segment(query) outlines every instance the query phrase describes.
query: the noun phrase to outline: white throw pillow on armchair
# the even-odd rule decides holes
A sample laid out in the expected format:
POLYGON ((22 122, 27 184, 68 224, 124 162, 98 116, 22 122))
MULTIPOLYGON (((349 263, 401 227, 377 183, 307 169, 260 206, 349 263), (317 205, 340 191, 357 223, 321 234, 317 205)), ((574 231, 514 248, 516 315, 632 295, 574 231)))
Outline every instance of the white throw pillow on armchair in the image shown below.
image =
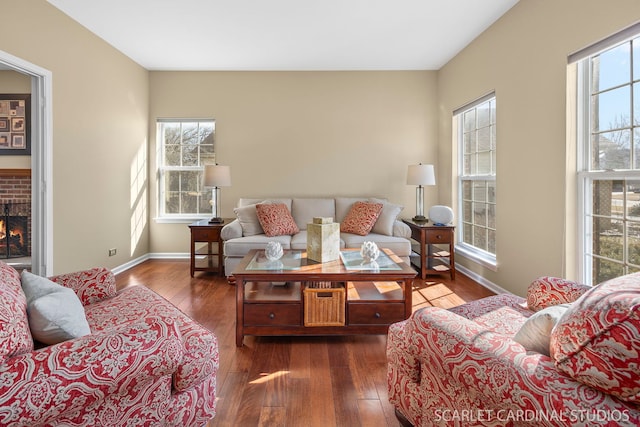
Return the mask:
POLYGON ((73 290, 60 285, 46 278, 36 275, 24 270, 21 275, 21 284, 27 300, 27 314, 32 336, 39 342, 50 345, 86 335, 91 333, 82 304, 73 290))
POLYGON ((559 305, 550 306, 533 314, 527 320, 513 338, 513 340, 521 344, 525 349, 549 356, 550 354, 550 337, 554 327, 570 306, 570 304, 557 304, 559 305))

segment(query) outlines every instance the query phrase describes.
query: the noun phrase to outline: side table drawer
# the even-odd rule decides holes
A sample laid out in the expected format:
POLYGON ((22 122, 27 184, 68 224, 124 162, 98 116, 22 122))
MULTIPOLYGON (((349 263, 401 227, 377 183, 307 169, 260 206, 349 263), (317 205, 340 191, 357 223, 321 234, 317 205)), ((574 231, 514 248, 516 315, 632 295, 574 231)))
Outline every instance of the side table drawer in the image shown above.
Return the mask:
POLYGON ((301 305, 297 303, 293 304, 286 303, 282 304, 264 304, 260 303, 252 304, 244 304, 244 322, 245 326, 266 326, 270 325, 293 326, 301 326, 301 305))
POLYGON ((193 241, 210 241, 208 242, 218 241, 220 237, 220 227, 213 227, 211 228, 192 228, 191 232, 193 241))
POLYGON ((404 320, 405 307, 403 303, 383 303, 379 304, 359 303, 350 303, 348 309, 348 319, 349 325, 353 325, 360 324, 364 325, 371 324, 389 324, 404 320))
POLYGON ((451 232, 447 230, 443 230, 441 231, 428 231, 426 234, 426 243, 432 244, 443 243, 451 243, 451 232))

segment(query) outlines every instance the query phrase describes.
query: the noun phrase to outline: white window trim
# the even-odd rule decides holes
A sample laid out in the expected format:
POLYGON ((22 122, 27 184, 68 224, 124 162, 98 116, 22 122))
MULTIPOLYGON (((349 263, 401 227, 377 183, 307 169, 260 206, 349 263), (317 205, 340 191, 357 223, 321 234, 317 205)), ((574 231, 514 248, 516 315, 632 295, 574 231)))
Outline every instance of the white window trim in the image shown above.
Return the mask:
POLYGON ((213 212, 198 214, 170 214, 164 213, 163 201, 165 200, 165 182, 163 178, 162 170, 166 171, 175 170, 185 170, 204 171, 204 165, 199 166, 179 167, 164 166, 164 156, 163 149, 164 141, 160 142, 161 135, 158 134, 158 126, 160 123, 191 122, 200 122, 209 121, 216 122, 215 118, 158 118, 156 121, 156 133, 157 149, 156 156, 157 162, 156 171, 158 187, 157 210, 157 215, 153 221, 160 224, 185 224, 204 219, 211 218, 213 212))
POLYGON ((456 255, 461 255, 492 271, 498 271, 498 264, 495 256, 487 252, 481 250, 475 247, 463 242, 458 241, 455 247, 456 255))
POLYGON ((496 175, 478 175, 462 178, 464 148, 462 145, 462 139, 464 122, 462 118, 463 113, 491 99, 495 99, 497 95, 493 91, 477 99, 454 110, 453 113, 454 117, 459 117, 456 121, 457 129, 456 143, 458 152, 457 161, 458 166, 457 183, 457 190, 458 220, 456 225, 459 230, 456 234, 456 241, 455 250, 457 255, 461 255, 470 260, 492 271, 498 271, 498 266, 497 255, 492 254, 467 243, 462 240, 463 234, 461 228, 463 225, 463 220, 462 185, 463 181, 469 180, 496 181, 496 175))

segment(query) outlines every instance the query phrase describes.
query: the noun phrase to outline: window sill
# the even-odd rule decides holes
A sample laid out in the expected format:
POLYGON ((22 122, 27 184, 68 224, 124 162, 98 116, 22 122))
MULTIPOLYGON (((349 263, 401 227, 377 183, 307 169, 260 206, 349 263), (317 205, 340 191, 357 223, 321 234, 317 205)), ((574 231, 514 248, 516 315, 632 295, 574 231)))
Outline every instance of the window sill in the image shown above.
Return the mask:
POLYGON ((472 261, 477 263, 486 268, 497 273, 498 269, 496 257, 488 253, 477 249, 471 246, 464 244, 457 244, 455 248, 456 254, 464 257, 472 261))
POLYGON ((154 222, 161 224, 189 224, 199 220, 206 219, 211 217, 211 214, 206 216, 202 216, 182 217, 158 217, 154 218, 154 222))

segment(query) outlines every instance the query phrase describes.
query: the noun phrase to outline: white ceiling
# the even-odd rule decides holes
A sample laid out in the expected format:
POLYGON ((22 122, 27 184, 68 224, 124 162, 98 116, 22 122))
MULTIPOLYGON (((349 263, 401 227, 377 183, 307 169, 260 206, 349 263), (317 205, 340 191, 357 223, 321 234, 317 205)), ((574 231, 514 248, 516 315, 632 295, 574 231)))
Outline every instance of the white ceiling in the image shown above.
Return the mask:
POLYGON ((519 0, 89 0, 47 0, 53 5, 148 70, 438 70, 515 4, 519 0))

